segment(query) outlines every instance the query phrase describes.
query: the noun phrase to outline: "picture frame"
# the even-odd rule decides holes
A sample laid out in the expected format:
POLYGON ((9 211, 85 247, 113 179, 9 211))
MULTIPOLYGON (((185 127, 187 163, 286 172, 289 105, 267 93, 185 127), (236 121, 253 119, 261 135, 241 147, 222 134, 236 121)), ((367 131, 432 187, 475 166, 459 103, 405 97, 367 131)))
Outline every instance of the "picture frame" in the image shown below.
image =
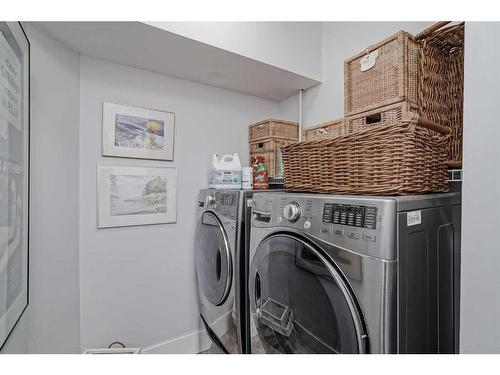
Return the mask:
POLYGON ((102 155, 107 156, 156 160, 173 161, 174 157, 175 117, 175 113, 167 111, 120 104, 104 101, 103 106, 102 133, 102 155))
POLYGON ((20 22, 0 22, 0 67, 2 72, 0 79, 0 219, 0 351, 4 346, 29 304, 29 217, 30 193, 30 43, 20 22))
POLYGON ((97 168, 97 188, 98 202, 97 207, 98 217, 97 228, 105 228, 131 226, 176 223, 177 209, 176 195, 177 185, 177 168, 171 167, 109 165, 99 164, 97 168))

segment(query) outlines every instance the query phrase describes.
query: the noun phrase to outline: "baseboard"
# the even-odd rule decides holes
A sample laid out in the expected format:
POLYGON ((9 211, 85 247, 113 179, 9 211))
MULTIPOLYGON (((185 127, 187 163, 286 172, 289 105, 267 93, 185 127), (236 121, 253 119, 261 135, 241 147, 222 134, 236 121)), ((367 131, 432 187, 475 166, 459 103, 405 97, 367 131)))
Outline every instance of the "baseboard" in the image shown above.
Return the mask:
POLYGON ((162 342, 142 349, 142 354, 195 354, 209 349, 211 345, 211 341, 205 330, 201 330, 180 337, 162 342))

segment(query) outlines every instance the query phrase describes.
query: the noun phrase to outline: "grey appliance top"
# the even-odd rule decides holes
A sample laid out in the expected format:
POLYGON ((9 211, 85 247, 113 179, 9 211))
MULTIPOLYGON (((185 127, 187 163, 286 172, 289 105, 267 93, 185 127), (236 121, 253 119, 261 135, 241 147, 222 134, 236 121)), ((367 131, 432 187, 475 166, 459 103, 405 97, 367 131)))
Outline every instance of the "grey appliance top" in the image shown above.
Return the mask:
POLYGON ((253 194, 252 221, 252 227, 274 231, 284 229, 300 232, 306 235, 346 249, 380 259, 393 260, 397 257, 395 246, 397 213, 406 211, 460 204, 460 193, 451 193, 405 196, 383 196, 338 195, 295 193, 273 194, 261 192, 253 194))
POLYGON ((397 204, 397 208, 398 212, 423 209, 433 207, 439 207, 453 205, 457 205, 461 204, 461 192, 449 192, 447 193, 437 193, 417 195, 402 196, 390 197, 396 200, 397 204))

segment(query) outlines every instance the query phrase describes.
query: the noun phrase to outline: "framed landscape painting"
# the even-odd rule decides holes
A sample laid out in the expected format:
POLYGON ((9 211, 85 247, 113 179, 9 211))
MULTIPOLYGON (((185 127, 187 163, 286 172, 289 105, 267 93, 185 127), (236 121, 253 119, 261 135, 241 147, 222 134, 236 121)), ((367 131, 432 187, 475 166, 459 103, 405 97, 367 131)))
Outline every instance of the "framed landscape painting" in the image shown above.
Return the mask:
POLYGON ((138 167, 114 165, 98 165, 97 170, 98 192, 98 228, 102 228, 156 224, 171 223, 176 222, 176 197, 177 175, 176 168, 170 167, 138 167))
POLYGON ((172 161, 174 151, 175 114, 171 112, 149 109, 118 104, 107 102, 103 102, 103 119, 102 152, 104 156, 108 156, 163 160, 172 161))
POLYGON ((28 283, 29 193, 29 56, 29 43, 19 22, 0 22, 0 170, 0 350, 28 305, 28 283))

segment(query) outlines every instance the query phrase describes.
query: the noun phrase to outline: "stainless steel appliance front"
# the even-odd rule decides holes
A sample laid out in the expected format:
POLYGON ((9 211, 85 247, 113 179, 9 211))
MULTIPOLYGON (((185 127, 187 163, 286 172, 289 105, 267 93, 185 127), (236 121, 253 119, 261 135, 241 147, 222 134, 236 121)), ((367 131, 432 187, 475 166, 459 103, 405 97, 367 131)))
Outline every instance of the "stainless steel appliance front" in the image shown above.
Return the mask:
POLYGON ((242 347, 240 333, 240 310, 235 302, 236 279, 239 275, 239 268, 235 262, 236 256, 235 252, 239 250, 239 237, 238 233, 240 225, 239 212, 242 191, 236 190, 219 191, 206 189, 200 191, 198 202, 198 222, 195 237, 195 261, 201 317, 208 334, 217 346, 224 351, 230 353, 242 353, 242 347))
MULTIPOLYGON (((250 265, 248 284, 250 303, 250 321, 251 351, 255 353, 385 353, 408 352, 441 352, 432 345, 434 335, 428 334, 430 344, 407 345, 408 338, 419 329, 424 329, 427 323, 425 317, 409 323, 399 318, 398 314, 407 313, 409 306, 415 306, 405 295, 417 301, 406 288, 398 287, 401 280, 418 290, 419 286, 411 282, 424 282, 413 276, 435 269, 425 264, 413 273, 406 271, 412 264, 398 262, 404 239, 398 239, 398 232, 403 233, 400 222, 406 210, 423 209, 421 214, 426 221, 414 230, 424 233, 423 239, 440 236, 442 223, 452 223, 457 226, 456 212, 449 208, 460 203, 455 194, 445 194, 414 198, 317 195, 313 194, 277 194, 259 193, 254 195, 251 235, 249 251, 250 265), (398 330, 400 321, 406 323, 405 332, 398 330)), ((418 300, 429 312, 437 309, 437 301, 425 302, 424 296, 418 300)), ((435 284, 421 285, 432 289, 435 284)), ((460 233, 458 226, 453 231, 460 233)), ((446 239, 445 244, 454 244, 446 239)))

